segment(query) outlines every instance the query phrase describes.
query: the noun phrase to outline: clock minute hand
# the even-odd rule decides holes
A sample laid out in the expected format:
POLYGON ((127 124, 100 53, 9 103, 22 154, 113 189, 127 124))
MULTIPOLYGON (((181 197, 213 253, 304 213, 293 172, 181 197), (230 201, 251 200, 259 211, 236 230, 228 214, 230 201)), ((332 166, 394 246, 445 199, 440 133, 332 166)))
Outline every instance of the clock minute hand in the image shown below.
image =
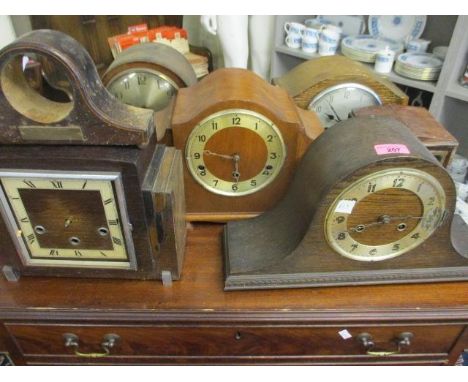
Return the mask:
POLYGON ((338 122, 342 121, 342 119, 341 119, 336 111, 332 105, 330 101, 326 100, 329 106, 336 118, 338 122))
POLYGON ((235 157, 230 155, 222 154, 215 153, 209 150, 204 150, 203 153, 207 155, 215 156, 226 159, 231 160, 235 160, 235 157))

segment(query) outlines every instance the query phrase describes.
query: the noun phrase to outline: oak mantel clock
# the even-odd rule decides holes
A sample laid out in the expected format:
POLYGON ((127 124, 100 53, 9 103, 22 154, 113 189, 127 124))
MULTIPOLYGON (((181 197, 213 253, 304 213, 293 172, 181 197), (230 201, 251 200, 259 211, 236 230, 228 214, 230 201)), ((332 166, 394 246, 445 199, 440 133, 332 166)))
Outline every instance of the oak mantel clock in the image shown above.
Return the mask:
POLYGON ((353 111, 363 107, 391 104, 407 105, 408 101, 408 96, 394 84, 375 73, 363 64, 342 56, 335 55, 307 61, 289 71, 281 77, 273 79, 274 84, 286 89, 299 107, 315 111, 326 129, 340 121, 345 120, 353 115, 353 111))
MULTIPOLYGON (((76 41, 60 32, 40 30, 25 35, 0 51, 0 108, 2 116, 0 124, 0 207, 2 219, 0 223, 1 264, 7 278, 13 279, 15 274, 28 275, 146 279, 179 279, 183 260, 185 234, 182 165, 180 151, 156 144, 153 112, 124 105, 111 96, 102 85, 90 56, 76 41), (48 98, 32 89, 23 75, 23 64, 33 59, 46 63, 48 70, 54 69, 54 79, 65 79, 69 102, 61 102, 48 98)), ((61 85, 56 80, 50 86, 61 85)))
POLYGON ((226 289, 284 288, 290 287, 427 282, 468 279, 468 258, 456 252, 451 243, 450 228, 456 197, 454 184, 449 174, 419 140, 399 121, 391 117, 356 117, 340 123, 317 139, 306 154, 284 199, 271 210, 256 218, 227 224, 224 237, 226 282, 226 289), (313 186, 316 192, 303 192, 313 186))
POLYGON ((271 85, 249 70, 229 68, 217 70, 192 87, 180 90, 175 102, 172 124, 174 146, 183 151, 185 159, 184 174, 187 199, 187 215, 189 220, 222 221, 243 218, 256 215, 270 208, 282 197, 300 159, 308 146, 323 130, 315 114, 297 108, 284 90, 271 85))

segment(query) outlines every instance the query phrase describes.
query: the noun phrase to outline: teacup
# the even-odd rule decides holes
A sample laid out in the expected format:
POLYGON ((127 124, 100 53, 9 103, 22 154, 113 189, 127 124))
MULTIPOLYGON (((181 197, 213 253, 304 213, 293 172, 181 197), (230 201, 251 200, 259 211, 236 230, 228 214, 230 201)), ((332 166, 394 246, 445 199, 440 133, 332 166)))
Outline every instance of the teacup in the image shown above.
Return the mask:
POLYGON ((291 33, 287 35, 285 39, 285 44, 290 48, 292 48, 297 49, 301 47, 302 39, 301 35, 299 34, 298 34, 291 33))
POLYGON ((313 53, 317 52, 318 46, 318 39, 307 39, 303 38, 302 41, 302 50, 306 53, 313 53))
POLYGON ((375 64, 374 68, 376 72, 384 74, 390 73, 395 59, 395 52, 389 49, 388 49, 380 51, 378 53, 377 51, 375 64))
POLYGON ((411 40, 407 42, 406 49, 407 52, 416 53, 422 53, 426 52, 431 41, 422 39, 414 39, 416 40, 411 40))
POLYGON ((336 53, 339 43, 342 31, 341 28, 333 25, 323 25, 320 30, 319 45, 319 54, 323 56, 332 55, 336 53))
POLYGON ((309 40, 318 39, 319 37, 319 29, 314 28, 310 27, 307 27, 302 30, 302 37, 309 40))
POLYGON ((286 22, 284 25, 284 29, 287 34, 299 34, 299 36, 306 27, 303 24, 295 22, 286 22))

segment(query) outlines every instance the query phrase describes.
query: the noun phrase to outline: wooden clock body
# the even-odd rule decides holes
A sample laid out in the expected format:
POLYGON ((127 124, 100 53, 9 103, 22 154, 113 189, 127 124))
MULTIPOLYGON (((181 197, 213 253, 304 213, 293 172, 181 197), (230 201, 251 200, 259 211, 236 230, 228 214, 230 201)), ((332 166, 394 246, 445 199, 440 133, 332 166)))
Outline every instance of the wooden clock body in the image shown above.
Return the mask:
POLYGON ((0 51, 0 106, 2 117, 0 124, 0 242, 2 246, 0 261, 5 276, 12 281, 21 275, 145 279, 178 279, 181 273, 185 242, 184 198, 181 153, 173 148, 157 144, 152 111, 134 108, 120 103, 104 89, 90 56, 76 41, 60 32, 42 30, 29 33, 0 51), (21 66, 23 56, 39 57, 55 69, 54 79, 67 79, 66 87, 70 93, 70 102, 58 102, 47 98, 30 87, 22 73, 21 66))
MULTIPOLYGON (((265 117, 277 127, 284 143, 285 149, 284 163, 277 177, 267 186, 256 192, 241 196, 228 196, 216 194, 201 186, 194 178, 185 164, 184 174, 188 220, 224 221, 254 216, 272 207, 283 195, 292 177, 298 162, 309 145, 323 130, 315 114, 298 109, 284 90, 270 85, 251 71, 240 69, 220 69, 211 74, 196 85, 180 91, 175 102, 172 124, 172 131, 174 146, 183 151, 187 160, 187 141, 193 129, 207 117, 227 111, 253 112, 265 117)), ((210 147, 211 151, 227 154, 233 154, 229 150, 248 152, 250 160, 247 165, 252 173, 258 172, 264 164, 262 142, 246 129, 238 129, 237 133, 233 131, 224 139, 219 139, 210 147), (233 145, 237 148, 229 147, 233 145)), ((217 164, 212 161, 212 166, 226 166, 226 162, 219 160, 217 164)), ((241 158, 240 165, 244 165, 241 158)))
MULTIPOLYGON (((390 117, 357 117, 341 123, 321 136, 308 150, 284 199, 271 210, 256 218, 239 222, 228 222, 224 234, 226 289, 253 289, 311 287, 316 286, 429 282, 468 279, 468 259, 455 251, 450 240, 450 227, 456 196, 453 180, 433 156, 402 123, 390 117), (420 198, 415 196, 425 182, 430 178, 433 185, 439 185, 443 199, 436 217, 430 218, 426 213, 420 198), (373 174, 390 173, 390 187, 375 190, 373 174), (398 251, 408 244, 406 252, 390 256, 373 259, 381 251, 398 251), (328 222, 339 223, 347 219, 346 226, 329 235, 328 222), (400 177, 406 178, 406 182, 413 182, 414 193, 400 187, 400 177), (404 154, 393 151, 384 154, 375 150, 382 148, 406 148, 404 154), (338 252, 331 243, 347 243, 345 256, 338 252), (359 246, 368 247, 359 260, 353 257, 354 250, 359 251, 359 246), (410 173, 422 174, 418 182, 411 181, 410 173), (430 232, 428 237, 417 242, 423 233, 430 232), (421 213, 425 220, 418 226, 421 213), (316 192, 305 193, 312 186, 316 192), (349 235, 356 241, 354 245, 348 239, 349 235), (360 234, 358 229, 361 222, 363 230, 360 234), (391 217, 386 221, 381 218, 387 215, 391 217), (344 201, 341 195, 349 195, 344 201), (400 231, 399 223, 405 223, 400 231), (421 228, 427 224, 432 228, 421 228), (344 194, 348 188, 353 191, 344 194)), ((432 185, 427 190, 435 190, 432 185)))
POLYGON ((347 83, 353 83, 363 85, 374 91, 379 97, 383 104, 395 104, 408 105, 408 96, 395 85, 384 78, 376 74, 364 65, 360 63, 343 56, 338 56, 334 56, 324 57, 304 62, 282 76, 278 78, 273 79, 273 84, 284 88, 300 108, 307 109, 312 100, 321 92, 336 85, 347 83))

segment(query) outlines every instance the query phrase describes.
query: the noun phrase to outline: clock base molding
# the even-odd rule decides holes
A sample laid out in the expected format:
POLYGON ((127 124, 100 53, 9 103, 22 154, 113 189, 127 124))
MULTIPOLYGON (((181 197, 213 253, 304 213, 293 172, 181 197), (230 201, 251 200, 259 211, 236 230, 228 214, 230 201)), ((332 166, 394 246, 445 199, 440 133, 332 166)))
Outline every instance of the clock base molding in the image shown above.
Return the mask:
POLYGON ((217 214, 215 213, 186 213, 186 221, 191 222, 203 222, 224 223, 230 221, 241 220, 253 218, 261 214, 260 212, 256 213, 230 213, 226 214, 222 213, 217 214))

